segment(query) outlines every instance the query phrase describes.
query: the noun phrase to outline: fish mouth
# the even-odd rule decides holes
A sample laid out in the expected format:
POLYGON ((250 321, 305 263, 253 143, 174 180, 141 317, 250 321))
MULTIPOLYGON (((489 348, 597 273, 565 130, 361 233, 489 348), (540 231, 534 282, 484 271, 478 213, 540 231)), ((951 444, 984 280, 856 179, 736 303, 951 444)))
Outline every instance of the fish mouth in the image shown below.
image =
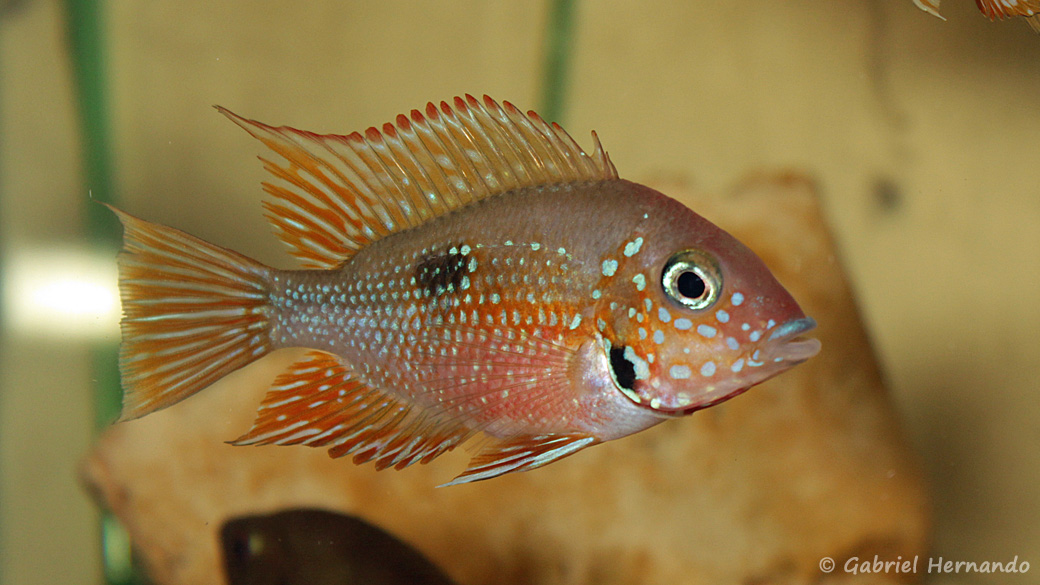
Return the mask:
POLYGON ((764 358, 776 362, 782 361, 800 363, 814 356, 820 351, 821 345, 818 339, 801 337, 801 335, 815 328, 817 324, 814 319, 807 317, 784 322, 772 332, 767 340, 767 346, 763 348, 764 358))

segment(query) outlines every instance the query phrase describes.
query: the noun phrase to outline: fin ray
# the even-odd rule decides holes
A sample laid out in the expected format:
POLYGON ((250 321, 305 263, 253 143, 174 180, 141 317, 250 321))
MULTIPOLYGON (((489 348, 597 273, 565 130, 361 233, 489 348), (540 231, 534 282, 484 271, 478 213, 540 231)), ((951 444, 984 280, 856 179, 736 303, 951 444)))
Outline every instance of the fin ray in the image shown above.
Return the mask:
POLYGON ((120 348, 120 370, 124 391, 122 420, 133 419, 171 405, 195 393, 229 373, 246 365, 269 352, 267 292, 268 268, 239 254, 219 247, 174 229, 144 221, 109 206, 124 226, 124 247, 119 256, 120 290, 124 315, 121 324, 123 342, 120 348))
POLYGON ((427 103, 425 113, 415 110, 378 129, 347 135, 321 135, 285 127, 273 127, 238 116, 218 106, 218 110, 281 156, 284 164, 262 159, 276 182, 265 182, 267 216, 277 235, 308 268, 334 268, 367 244, 476 201, 514 189, 563 182, 617 179, 616 171, 593 132, 595 149, 589 156, 560 126, 547 123, 532 111, 524 114, 506 101, 503 106, 486 96, 482 101, 469 95, 455 98, 452 105, 427 103))
POLYGON ((466 470, 451 481, 438 487, 445 487, 489 479, 508 473, 528 471, 562 459, 599 442, 595 437, 582 433, 564 433, 540 435, 522 435, 498 443, 486 448, 473 458, 466 470))
MULTIPOLYGON (((312 351, 305 359, 293 365, 277 379, 258 410, 257 417, 251 430, 231 443, 235 445, 302 445, 327 448, 331 457, 352 455, 354 464, 372 462, 378 471, 390 467, 401 469, 416 463, 426 463, 461 444, 481 430, 445 413, 454 410, 459 404, 447 404, 437 411, 409 404, 385 391, 368 387, 355 378, 350 368, 335 355, 312 351)), ((475 457, 465 472, 447 485, 478 481, 511 472, 533 469, 567 456, 599 441, 593 436, 581 433, 538 435, 526 435, 496 442, 475 457)), ((553 379, 539 385, 546 392, 531 392, 531 400, 553 393, 553 379)), ((472 394, 459 399, 479 401, 483 394, 472 394)), ((454 384, 453 380, 444 378, 443 383, 454 384)))
POLYGON ((330 456, 337 457, 353 454, 355 464, 373 460, 378 470, 390 466, 400 469, 416 462, 426 462, 461 443, 475 432, 457 420, 424 412, 378 389, 370 388, 356 379, 349 368, 335 356, 321 352, 311 352, 306 359, 293 365, 277 379, 261 405, 252 429, 231 443, 236 445, 297 444, 328 448, 330 456))
POLYGON ((1005 2, 997 0, 976 0, 977 6, 982 13, 992 21, 1005 19, 1013 16, 1032 17, 1040 12, 1040 0, 1019 0, 1011 2, 1005 2))
POLYGON ((471 371, 473 366, 490 369, 477 380, 460 375, 436 376, 418 376, 418 383, 423 386, 424 392, 451 397, 440 402, 440 407, 450 412, 465 415, 471 413, 471 409, 485 409, 501 412, 513 409, 540 410, 544 401, 553 399, 553 393, 566 392, 570 385, 566 375, 575 350, 520 330, 513 330, 511 338, 506 332, 456 325, 429 326, 415 349, 422 364, 431 372, 456 370, 462 372, 471 371), (438 348, 441 342, 450 336, 454 347, 460 350, 458 354, 444 355, 438 348), (473 390, 459 391, 467 386, 473 390))

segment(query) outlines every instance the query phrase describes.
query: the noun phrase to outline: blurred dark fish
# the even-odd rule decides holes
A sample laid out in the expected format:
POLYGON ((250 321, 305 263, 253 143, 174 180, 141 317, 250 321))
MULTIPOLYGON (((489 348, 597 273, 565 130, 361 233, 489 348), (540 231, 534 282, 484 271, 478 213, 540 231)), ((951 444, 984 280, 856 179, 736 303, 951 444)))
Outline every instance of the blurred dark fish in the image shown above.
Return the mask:
MULTIPOLYGON (((1035 32, 1040 33, 1040 0, 976 0, 976 4, 981 12, 992 21, 1015 17, 1022 17, 1035 32)), ((944 20, 938 11, 941 0, 913 0, 916 6, 929 13, 944 20)))
POLYGON ((279 512, 274 514, 241 517, 227 521, 220 532, 226 575, 229 585, 452 585, 452 581, 418 551, 383 531, 355 517, 315 509, 302 509, 279 512))
POLYGON ((682 204, 650 188, 620 179, 599 142, 589 156, 558 126, 508 104, 469 96, 397 117, 396 123, 349 135, 322 135, 259 123, 220 110, 286 160, 265 165, 277 180, 264 186, 271 196, 264 206, 276 232, 312 270, 276 270, 182 232, 117 212, 126 229, 119 264, 123 314, 120 365, 124 390, 123 419, 134 419, 177 402, 271 351, 285 347, 318 349, 274 381, 251 431, 234 444, 298 444, 327 447, 333 457, 352 454, 355 462, 374 461, 378 469, 425 463, 481 432, 492 438, 453 484, 539 467, 595 444, 630 435, 666 420, 720 403, 816 354, 820 343, 800 336, 815 326, 752 250, 682 204))

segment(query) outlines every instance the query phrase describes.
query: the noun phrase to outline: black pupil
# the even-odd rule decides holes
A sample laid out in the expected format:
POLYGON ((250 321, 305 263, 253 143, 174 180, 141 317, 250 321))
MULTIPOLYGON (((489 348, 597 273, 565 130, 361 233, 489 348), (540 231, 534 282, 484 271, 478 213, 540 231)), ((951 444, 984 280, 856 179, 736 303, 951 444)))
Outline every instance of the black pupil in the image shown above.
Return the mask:
POLYGON ((690 271, 685 271, 680 274, 676 284, 678 292, 685 297, 694 299, 699 298, 706 292, 706 285, 703 279, 697 273, 690 271))

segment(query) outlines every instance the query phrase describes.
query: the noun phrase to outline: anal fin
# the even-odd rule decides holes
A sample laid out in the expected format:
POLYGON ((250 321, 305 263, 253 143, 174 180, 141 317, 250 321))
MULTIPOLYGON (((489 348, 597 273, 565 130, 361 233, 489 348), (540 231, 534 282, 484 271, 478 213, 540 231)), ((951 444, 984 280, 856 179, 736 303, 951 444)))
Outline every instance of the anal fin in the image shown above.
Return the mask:
MULTIPOLYGON (((260 406, 252 430, 230 443, 237 445, 303 445, 328 448, 330 456, 337 457, 353 454, 353 462, 358 464, 372 461, 378 470, 390 467, 401 469, 417 462, 426 463, 457 446, 478 432, 456 419, 409 404, 386 391, 369 387, 354 377, 350 367, 333 355, 322 352, 311 352, 306 359, 294 364, 276 380, 260 406)), ((465 471, 445 486, 484 480, 508 473, 534 469, 563 458, 601 441, 583 432, 536 435, 522 435, 496 442, 477 454, 465 471)))
POLYGON ((491 447, 487 448, 472 459, 468 468, 453 480, 438 487, 444 487, 488 479, 512 472, 526 471, 543 466, 573 454, 600 441, 593 436, 583 433, 567 433, 563 434, 523 435, 497 443, 491 447))
POLYGON ((305 360, 293 364, 290 369, 278 377, 259 408, 252 430, 233 441, 233 445, 296 444, 329 448, 330 457, 339 457, 352 454, 354 463, 373 461, 379 470, 391 466, 400 469, 417 462, 425 463, 465 441, 474 431, 457 421, 424 412, 382 390, 371 388, 356 379, 348 366, 335 356, 321 352, 311 352, 305 360))

